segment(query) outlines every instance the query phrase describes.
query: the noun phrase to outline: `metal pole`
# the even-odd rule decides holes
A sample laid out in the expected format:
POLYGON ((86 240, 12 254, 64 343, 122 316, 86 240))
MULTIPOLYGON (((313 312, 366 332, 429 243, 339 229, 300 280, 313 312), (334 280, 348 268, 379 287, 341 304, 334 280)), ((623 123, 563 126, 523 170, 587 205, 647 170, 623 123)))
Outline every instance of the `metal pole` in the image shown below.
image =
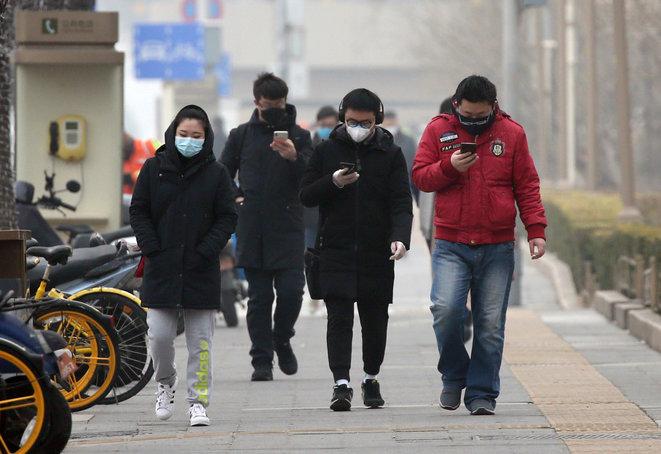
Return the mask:
POLYGON ((576 76, 577 58, 576 25, 575 0, 567 0, 566 3, 566 57, 567 61, 566 72, 567 83, 566 81, 566 139, 567 183, 570 187, 574 187, 576 183, 576 76))
POLYGON ((499 97, 499 102, 503 109, 515 118, 517 114, 517 101, 515 76, 517 72, 517 62, 518 48, 517 44, 518 12, 518 0, 504 0, 502 12, 502 25, 503 29, 502 38, 503 58, 502 62, 503 82, 499 97))
POLYGON ((614 37, 615 41, 616 71, 616 107, 618 123, 618 141, 620 161, 621 176, 620 191, 624 207, 619 216, 622 220, 641 220, 641 214, 636 206, 635 197, 634 167, 630 125, 630 105, 628 81, 628 63, 626 33, 625 8, 624 0, 613 0, 614 37))
POLYGON ((557 99, 558 129, 558 137, 556 141, 557 154, 556 167, 556 177, 559 182, 567 182, 567 157, 566 153, 567 121, 567 108, 566 97, 567 89, 566 85, 567 81, 566 76, 566 21, 565 17, 566 5, 566 0, 558 0, 556 30, 558 47, 557 64, 557 72, 558 94, 557 99))
POLYGON ((289 26, 288 21, 287 0, 276 0, 276 54, 278 59, 275 66, 277 75, 286 81, 288 80, 290 63, 289 34, 288 31, 289 26))
POLYGON ((536 32, 537 50, 538 54, 537 59, 538 97, 539 122, 538 123, 538 144, 537 146, 540 159, 540 173, 543 178, 548 178, 548 129, 549 125, 548 104, 548 100, 546 97, 546 56, 544 26, 544 8, 539 8, 536 13, 536 32))
POLYGON ((598 94, 597 85, 596 35, 595 26, 595 0, 588 0, 584 3, 585 9, 587 38, 586 43, 587 75, 587 129, 586 133, 587 171, 587 188, 591 190, 595 190, 597 186, 597 163, 596 159, 597 137, 597 111, 598 107, 597 98, 598 94))

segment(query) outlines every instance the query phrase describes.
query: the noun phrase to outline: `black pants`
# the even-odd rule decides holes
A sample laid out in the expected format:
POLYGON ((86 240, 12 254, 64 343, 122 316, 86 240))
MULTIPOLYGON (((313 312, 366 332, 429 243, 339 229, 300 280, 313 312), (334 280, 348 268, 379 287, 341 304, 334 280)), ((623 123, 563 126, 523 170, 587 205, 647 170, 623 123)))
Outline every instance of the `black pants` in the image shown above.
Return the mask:
POLYGON ((303 291, 305 281, 303 269, 266 270, 254 268, 246 268, 245 273, 249 286, 249 298, 247 316, 247 324, 252 346, 250 352, 253 367, 271 366, 273 361, 275 344, 288 342, 295 334, 294 326, 301 310, 303 291), (274 287, 277 294, 276 308, 273 317, 274 287))
MULTIPOLYGON (((327 344, 329 364, 335 381, 342 379, 350 380, 354 311, 353 302, 348 300, 325 300, 328 315, 327 328, 327 344)), ((364 370, 365 374, 378 375, 384 358, 387 334, 388 314, 389 303, 369 301, 359 302, 357 303, 362 331, 362 346, 364 370)))

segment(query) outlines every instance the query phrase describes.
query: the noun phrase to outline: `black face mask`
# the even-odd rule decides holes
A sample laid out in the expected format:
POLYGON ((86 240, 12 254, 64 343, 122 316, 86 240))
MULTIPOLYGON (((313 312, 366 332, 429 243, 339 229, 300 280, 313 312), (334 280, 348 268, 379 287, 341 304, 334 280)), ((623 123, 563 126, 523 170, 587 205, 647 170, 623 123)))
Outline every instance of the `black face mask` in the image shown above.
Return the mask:
POLYGON ((281 126, 285 124, 287 119, 287 114, 285 108, 269 108, 261 111, 262 118, 272 127, 277 127, 281 126))
POLYGON ((490 128, 494 121, 495 117, 493 111, 488 115, 484 117, 478 118, 474 118, 466 117, 462 115, 455 109, 455 113, 460 123, 465 130, 470 134, 475 136, 479 135, 485 131, 490 128))

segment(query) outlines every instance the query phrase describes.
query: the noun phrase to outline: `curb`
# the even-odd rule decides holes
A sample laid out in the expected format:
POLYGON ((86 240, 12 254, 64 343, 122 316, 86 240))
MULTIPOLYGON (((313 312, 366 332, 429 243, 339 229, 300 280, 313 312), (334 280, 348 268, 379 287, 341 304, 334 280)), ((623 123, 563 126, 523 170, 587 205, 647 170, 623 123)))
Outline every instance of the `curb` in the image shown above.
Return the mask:
POLYGON ((661 315, 656 313, 650 309, 630 311, 627 316, 629 329, 630 333, 636 337, 646 342, 653 350, 661 351, 661 315))
POLYGON ((540 268, 541 272, 550 277, 557 296, 558 303, 564 310, 579 309, 584 309, 577 292, 571 271, 568 265, 558 258, 556 254, 547 252, 542 259, 533 261, 534 265, 540 268))
POLYGON ((617 291, 607 290, 609 291, 597 291, 594 296, 593 303, 593 309, 601 314, 607 319, 614 322, 622 329, 627 329, 631 335, 646 343, 653 349, 661 352, 661 315, 648 308, 636 300, 631 300, 617 291))

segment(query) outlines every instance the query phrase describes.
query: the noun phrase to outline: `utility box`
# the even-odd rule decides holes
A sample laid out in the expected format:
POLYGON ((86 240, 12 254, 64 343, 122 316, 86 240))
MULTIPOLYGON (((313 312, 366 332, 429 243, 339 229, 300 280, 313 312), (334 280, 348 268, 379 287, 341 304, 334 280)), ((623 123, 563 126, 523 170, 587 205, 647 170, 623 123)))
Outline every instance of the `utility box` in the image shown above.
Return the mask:
POLYGON ((14 56, 16 71, 16 159, 17 179, 27 181, 35 185, 35 197, 41 196, 44 186, 44 171, 56 173, 55 189, 63 189, 70 179, 80 181, 83 189, 77 194, 63 192, 58 196, 65 202, 78 208, 75 212, 67 212, 66 216, 54 210, 41 210, 44 217, 52 224, 85 223, 100 231, 119 228, 121 216, 121 206, 123 107, 123 76, 124 54, 114 49, 118 36, 118 12, 61 11, 29 11, 19 10, 16 14, 16 38, 17 46, 14 56))
POLYGON ((4 293, 10 290, 15 292, 14 296, 19 297, 24 296, 27 288, 26 273, 26 258, 25 254, 26 242, 30 237, 30 232, 23 230, 0 230, 0 292, 4 293))

